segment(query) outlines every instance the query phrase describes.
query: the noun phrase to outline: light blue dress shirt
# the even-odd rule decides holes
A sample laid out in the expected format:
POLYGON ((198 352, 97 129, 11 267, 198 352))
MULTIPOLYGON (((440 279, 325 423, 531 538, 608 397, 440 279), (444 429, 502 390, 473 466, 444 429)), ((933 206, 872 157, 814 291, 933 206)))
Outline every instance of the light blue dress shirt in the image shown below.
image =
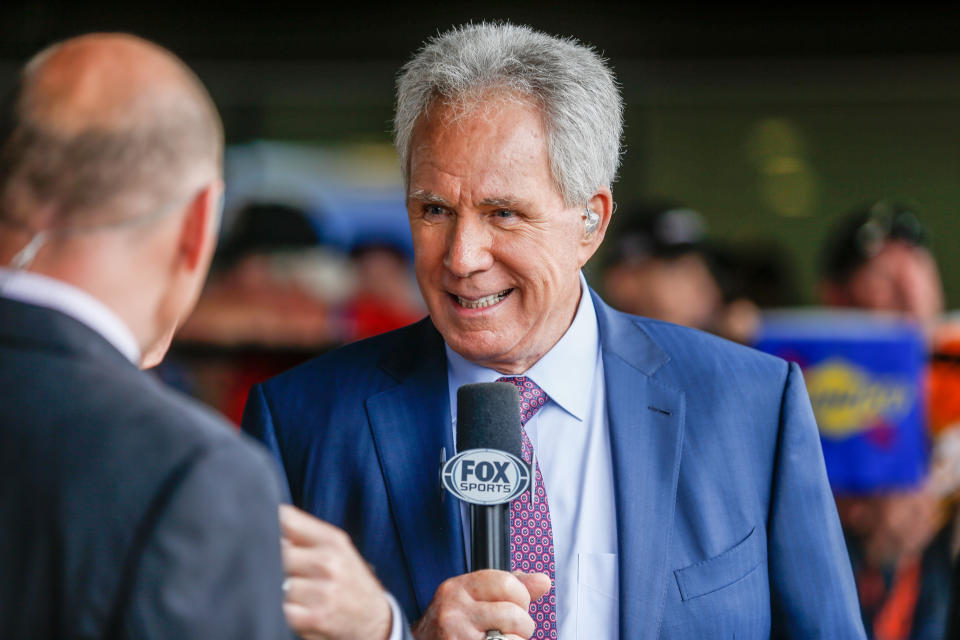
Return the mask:
MULTIPOLYGON (((541 470, 550 510, 555 550, 558 633, 561 640, 608 638, 618 637, 618 590, 617 533, 612 462, 597 319, 593 303, 581 273, 581 295, 574 321, 557 344, 524 374, 541 387, 550 399, 531 419, 525 427, 541 470)), ((457 389, 464 384, 495 381, 502 376, 498 371, 470 363, 446 346, 452 426, 456 440, 457 389)), ((469 508, 464 504, 461 509, 464 525, 465 551, 469 549, 469 508)))

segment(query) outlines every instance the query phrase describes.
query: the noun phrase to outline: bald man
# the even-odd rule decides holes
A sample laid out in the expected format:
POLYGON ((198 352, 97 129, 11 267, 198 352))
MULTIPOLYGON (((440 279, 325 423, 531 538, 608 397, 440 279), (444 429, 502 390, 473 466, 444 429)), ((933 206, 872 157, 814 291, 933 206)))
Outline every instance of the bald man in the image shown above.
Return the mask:
POLYGON ((238 436, 220 417, 162 386, 138 368, 161 359, 177 326, 194 305, 209 265, 219 222, 223 133, 217 112, 199 80, 169 52, 130 35, 98 34, 73 39, 44 50, 25 66, 0 132, 0 299, 0 638, 289 638, 284 612, 295 621, 309 603, 325 637, 379 639, 391 632, 391 605, 343 532, 288 508, 278 524, 279 487, 274 466, 255 444, 238 436), (285 604, 280 537, 289 551, 287 584, 299 599, 285 604), (302 567, 303 549, 320 549, 327 560, 302 567))

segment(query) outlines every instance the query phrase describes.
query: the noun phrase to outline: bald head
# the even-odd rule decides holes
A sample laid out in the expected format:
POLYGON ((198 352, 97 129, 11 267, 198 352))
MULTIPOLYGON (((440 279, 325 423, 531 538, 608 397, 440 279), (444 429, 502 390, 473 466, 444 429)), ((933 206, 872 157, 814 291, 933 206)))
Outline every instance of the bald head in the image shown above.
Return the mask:
POLYGON ((3 117, 6 121, 0 146, 0 220, 34 231, 91 226, 140 217, 189 197, 220 175, 223 139, 219 117, 208 94, 193 73, 170 52, 144 40, 125 34, 89 34, 54 45, 38 54, 24 67, 17 90, 3 117))

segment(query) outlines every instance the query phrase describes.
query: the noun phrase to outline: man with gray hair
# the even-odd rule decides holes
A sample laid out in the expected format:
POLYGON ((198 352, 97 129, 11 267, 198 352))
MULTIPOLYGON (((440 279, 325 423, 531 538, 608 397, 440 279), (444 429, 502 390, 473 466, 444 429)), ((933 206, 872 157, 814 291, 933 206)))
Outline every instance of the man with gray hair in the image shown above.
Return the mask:
MULTIPOLYGON (((273 639, 291 637, 283 609, 281 538, 288 552, 287 571, 296 574, 301 549, 322 550, 321 596, 312 598, 316 626, 329 638, 384 638, 391 629, 391 606, 383 590, 341 531, 285 505, 278 524, 280 488, 274 464, 258 445, 238 436, 226 421, 137 369, 162 359, 174 330, 196 302, 216 242, 222 181, 223 132, 217 111, 202 84, 185 65, 163 48, 127 34, 89 34, 51 46, 26 64, 12 100, 0 116, 0 333, 0 627, 2 638, 273 639)), ((291 591, 300 584, 295 576, 286 582, 291 591)))
POLYGON ((403 69, 397 85, 396 140, 404 177, 418 282, 430 317, 403 329, 334 351, 251 389, 243 426, 271 448, 285 471, 295 504, 345 528, 409 617, 416 637, 480 640, 494 628, 510 638, 863 638, 855 591, 819 447, 818 434, 798 367, 700 332, 615 312, 590 290, 580 270, 602 242, 614 209, 611 188, 619 162, 622 103, 615 81, 603 59, 585 45, 508 24, 482 24, 453 29, 429 41, 403 69), (510 381, 522 391, 523 456, 534 463, 534 502, 525 494, 510 506, 511 572, 470 571, 468 527, 458 502, 442 496, 437 465, 454 451, 458 388, 466 383, 510 381))

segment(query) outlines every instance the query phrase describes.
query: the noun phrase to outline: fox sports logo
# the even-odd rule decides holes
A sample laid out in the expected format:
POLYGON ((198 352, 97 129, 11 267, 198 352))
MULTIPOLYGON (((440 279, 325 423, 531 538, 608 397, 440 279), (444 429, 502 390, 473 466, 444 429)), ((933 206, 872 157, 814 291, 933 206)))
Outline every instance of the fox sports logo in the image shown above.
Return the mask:
POLYGON ((511 501, 528 489, 530 481, 530 467, 515 456, 497 449, 471 449, 459 453, 444 464, 441 471, 442 483, 445 489, 462 500, 472 504, 489 505, 504 503, 511 501))

